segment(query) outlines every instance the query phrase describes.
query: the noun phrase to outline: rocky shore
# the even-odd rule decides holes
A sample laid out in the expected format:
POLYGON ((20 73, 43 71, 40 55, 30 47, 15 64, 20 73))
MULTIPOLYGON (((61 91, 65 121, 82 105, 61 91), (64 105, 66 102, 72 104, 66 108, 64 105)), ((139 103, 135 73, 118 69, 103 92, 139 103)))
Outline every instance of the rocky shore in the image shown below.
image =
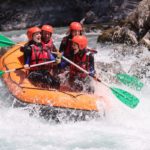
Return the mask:
POLYGON ((0 31, 16 30, 25 28, 36 25, 40 26, 43 24, 50 24, 54 26, 66 26, 72 21, 80 21, 85 23, 83 24, 100 24, 104 23, 106 24, 111 21, 112 23, 116 22, 121 19, 125 18, 138 4, 141 0, 91 0, 67 0, 69 1, 63 0, 54 0, 56 1, 50 0, 49 1, 43 0, 32 0, 28 1, 24 0, 0 0, 1 5, 0 6, 0 31))
POLYGON ((146 46, 150 49, 150 0, 142 0, 136 8, 136 9, 132 10, 134 11, 128 15, 125 19, 120 21, 117 25, 109 28, 103 31, 101 35, 98 38, 98 42, 103 42, 110 41, 116 43, 124 43, 137 45, 138 44, 142 44, 146 46))

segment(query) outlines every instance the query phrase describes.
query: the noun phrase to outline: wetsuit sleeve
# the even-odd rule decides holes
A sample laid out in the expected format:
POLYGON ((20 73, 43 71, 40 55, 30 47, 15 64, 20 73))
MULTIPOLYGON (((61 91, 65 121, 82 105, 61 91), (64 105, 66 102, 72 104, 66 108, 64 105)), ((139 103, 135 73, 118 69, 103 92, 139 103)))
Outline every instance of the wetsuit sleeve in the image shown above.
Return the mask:
MULTIPOLYGON (((58 63, 58 67, 61 69, 65 69, 64 68, 69 65, 69 63, 63 59, 61 59, 61 63, 59 65, 58 63)), ((62 53, 62 57, 64 55, 63 51, 62 53)))
POLYGON ((31 54, 32 48, 30 46, 26 46, 22 49, 24 49, 24 64, 30 64, 31 54))
POLYGON ((66 48, 67 39, 65 38, 63 38, 60 45, 59 50, 59 52, 64 52, 66 48))
POLYGON ((90 76, 94 76, 95 72, 96 74, 95 70, 94 61, 94 57, 91 53, 89 56, 89 68, 90 76))
POLYGON ((50 60, 52 61, 56 59, 57 55, 53 54, 50 54, 50 60))
POLYGON ((61 61, 61 63, 59 65, 60 68, 63 69, 67 66, 68 66, 68 62, 64 61, 61 61))

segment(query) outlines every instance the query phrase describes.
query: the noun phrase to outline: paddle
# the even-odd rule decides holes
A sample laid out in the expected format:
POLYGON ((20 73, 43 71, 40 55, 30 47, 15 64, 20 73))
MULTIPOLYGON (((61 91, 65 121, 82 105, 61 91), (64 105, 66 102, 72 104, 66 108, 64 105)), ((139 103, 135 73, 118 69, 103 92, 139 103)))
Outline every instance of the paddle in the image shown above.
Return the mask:
POLYGON ((120 73, 116 74, 107 72, 107 73, 112 75, 118 79, 116 80, 118 80, 125 85, 129 87, 138 90, 136 91, 140 91, 144 85, 137 77, 129 75, 124 73, 120 73))
MULTIPOLYGON (((24 67, 19 67, 21 68, 10 69, 12 70, 5 70, 7 71, 0 70, 0 78, 3 74, 13 72, 19 70, 24 69, 24 67)), ((31 65, 30 68, 31 68, 44 65, 52 63, 56 62, 55 61, 54 59, 53 61, 49 61, 37 64, 31 65)))
POLYGON ((137 77, 133 76, 132 76, 125 74, 121 73, 123 74, 116 74, 117 79, 123 83, 124 84, 128 86, 137 90, 138 91, 140 91, 144 85, 137 77))
MULTIPOLYGON (((139 102, 139 99, 133 95, 128 92, 118 88, 112 87, 111 87, 104 82, 99 79, 96 80, 101 83, 109 88, 110 88, 113 93, 120 101, 126 105, 131 108, 135 108, 139 102)), ((65 57, 63 56, 61 57, 69 63, 73 65, 78 68, 78 69, 82 71, 86 74, 93 78, 94 79, 95 79, 94 77, 90 75, 90 73, 76 64, 65 57)))
POLYGON ((0 47, 7 47, 15 45, 24 46, 20 44, 17 44, 8 38, 1 34, 0 35, 0 47))
MULTIPOLYGON (((135 88, 135 89, 140 91, 144 84, 137 78, 135 76, 131 76, 126 74, 117 74, 116 76, 119 81, 128 86, 131 87, 135 88)), ((0 47, 6 47, 11 46, 16 44, 17 45, 22 46, 24 45, 17 44, 12 41, 6 37, 0 34, 0 47)), ((98 51, 92 51, 95 53, 98 51)))

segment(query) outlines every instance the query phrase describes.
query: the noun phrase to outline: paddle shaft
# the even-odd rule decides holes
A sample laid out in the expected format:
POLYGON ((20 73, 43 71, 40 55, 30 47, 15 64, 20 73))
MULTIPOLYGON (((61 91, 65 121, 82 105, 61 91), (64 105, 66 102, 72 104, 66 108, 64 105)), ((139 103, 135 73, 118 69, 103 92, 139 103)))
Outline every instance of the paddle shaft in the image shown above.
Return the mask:
MULTIPOLYGON (((52 63, 56 62, 55 61, 54 59, 53 61, 49 61, 37 64, 31 65, 30 68, 31 68, 44 65, 52 63)), ((9 70, 6 70, 5 73, 13 72, 19 70, 24 69, 24 67, 22 67, 18 68, 9 70)))
POLYGON ((89 75, 89 72, 85 70, 73 62, 67 58, 63 56, 61 57, 68 62, 73 65, 77 68, 84 72, 85 73, 89 75))
MULTIPOLYGON (((90 73, 76 64, 65 57, 63 55, 62 58, 68 62, 76 67, 82 71, 86 74, 93 78, 94 80, 94 77, 90 75, 90 73)), ((109 88, 113 91, 114 91, 123 97, 125 97, 127 100, 128 98, 123 95, 124 94, 118 93, 118 91, 111 87, 106 83, 102 81, 98 78, 96 80, 104 85, 109 88)))
MULTIPOLYGON (((69 63, 73 65, 80 70, 94 79, 94 78, 92 75, 91 76, 89 72, 78 65, 74 63, 74 62, 63 56, 60 56, 69 63)), ((96 80, 102 83, 106 86, 109 87, 106 83, 103 82, 99 79, 96 80)), ((56 52, 52 52, 52 53, 57 54, 56 52)))
MULTIPOLYGON (((61 57, 68 62, 73 65, 77 68, 82 71, 86 74, 93 78, 93 79, 95 78, 91 75, 90 74, 89 72, 76 64, 67 58, 63 56, 61 57)), ((100 82, 106 86, 110 88, 107 84, 108 83, 102 82, 99 78, 95 79, 99 82, 100 82)))

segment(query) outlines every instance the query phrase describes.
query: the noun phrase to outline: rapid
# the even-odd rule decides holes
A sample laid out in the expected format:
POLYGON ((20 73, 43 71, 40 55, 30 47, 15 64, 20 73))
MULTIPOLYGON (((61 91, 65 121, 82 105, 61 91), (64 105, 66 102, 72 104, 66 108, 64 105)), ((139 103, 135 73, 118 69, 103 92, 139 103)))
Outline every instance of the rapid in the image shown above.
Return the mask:
MULTIPOLYGON (((9 93, 1 78, 0 81, 0 150, 150 150, 150 142, 149 144, 150 135, 150 70, 149 66, 145 68, 144 60, 150 53, 147 49, 141 46, 129 46, 121 44, 113 44, 109 43, 105 44, 97 44, 97 37, 100 31, 94 32, 86 33, 89 41, 89 47, 96 49, 99 52, 95 55, 96 69, 97 74, 106 82, 111 86, 117 87, 127 91, 138 97, 140 101, 136 108, 132 109, 126 106, 113 95, 108 88, 104 87, 108 90, 103 92, 110 98, 111 104, 111 109, 106 113, 105 117, 100 118, 87 121, 71 122, 63 122, 59 124, 45 120, 35 115, 30 117, 28 109, 16 108, 11 107, 15 98, 9 93), (144 86, 141 91, 137 91, 121 84, 117 84, 111 80, 110 73, 115 71, 112 69, 118 69, 119 67, 127 73, 132 74, 137 73, 142 79, 144 86), (106 70, 107 66, 109 71, 103 74, 102 70, 106 70), (111 68, 106 64, 112 64, 111 68)), ((21 31, 14 31, 1 33, 8 37, 9 37, 16 42, 27 40, 24 29, 21 31)), ((57 48, 59 48, 60 41, 65 34, 67 29, 65 28, 57 28, 53 37, 57 48)), ((101 93, 101 84, 95 83, 96 90, 95 94, 101 93)))

